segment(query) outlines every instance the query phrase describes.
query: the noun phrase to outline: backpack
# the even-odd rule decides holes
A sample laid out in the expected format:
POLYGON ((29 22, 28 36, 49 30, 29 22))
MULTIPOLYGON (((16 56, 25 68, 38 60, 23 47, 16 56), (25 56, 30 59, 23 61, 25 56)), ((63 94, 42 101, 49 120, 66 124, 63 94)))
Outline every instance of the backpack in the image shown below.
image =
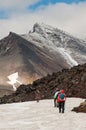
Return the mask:
POLYGON ((65 93, 61 93, 58 95, 57 102, 64 102, 66 100, 66 96, 65 93))
POLYGON ((62 92, 60 95, 60 100, 64 100, 65 96, 62 92))

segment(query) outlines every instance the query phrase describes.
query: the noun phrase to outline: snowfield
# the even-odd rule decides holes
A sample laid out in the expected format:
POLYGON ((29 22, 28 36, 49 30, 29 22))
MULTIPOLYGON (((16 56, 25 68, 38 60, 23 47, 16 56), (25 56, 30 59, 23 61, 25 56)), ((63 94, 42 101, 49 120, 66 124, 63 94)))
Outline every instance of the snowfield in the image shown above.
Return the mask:
POLYGON ((58 112, 58 108, 55 108, 53 104, 53 100, 42 100, 38 103, 35 101, 19 103, 15 103, 11 104, 0 105, 0 130, 86 130, 86 114, 84 113, 76 113, 71 111, 72 108, 78 106, 83 100, 84 99, 76 98, 67 98, 66 103, 66 109, 64 114, 58 112))

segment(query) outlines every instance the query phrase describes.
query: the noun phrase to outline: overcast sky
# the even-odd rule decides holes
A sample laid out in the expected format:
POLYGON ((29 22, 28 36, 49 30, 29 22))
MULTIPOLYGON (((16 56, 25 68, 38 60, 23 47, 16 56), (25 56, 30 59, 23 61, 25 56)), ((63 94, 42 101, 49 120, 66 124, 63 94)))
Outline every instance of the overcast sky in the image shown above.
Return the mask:
POLYGON ((10 31, 20 34, 28 33, 29 31, 36 22, 40 23, 44 23, 60 29, 65 31, 71 34, 80 38, 85 38, 86 40, 86 0, 4 0, 0 0, 0 39, 8 35, 10 31))

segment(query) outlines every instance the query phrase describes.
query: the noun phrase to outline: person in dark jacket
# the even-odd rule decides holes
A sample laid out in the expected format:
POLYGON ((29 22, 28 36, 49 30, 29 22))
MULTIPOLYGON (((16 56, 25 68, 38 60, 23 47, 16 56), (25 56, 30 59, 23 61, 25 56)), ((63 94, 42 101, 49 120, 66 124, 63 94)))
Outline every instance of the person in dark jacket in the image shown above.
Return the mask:
POLYGON ((62 113, 60 112, 64 113, 64 109, 66 98, 66 96, 64 90, 61 90, 60 94, 58 96, 57 100, 59 104, 59 113, 62 113))

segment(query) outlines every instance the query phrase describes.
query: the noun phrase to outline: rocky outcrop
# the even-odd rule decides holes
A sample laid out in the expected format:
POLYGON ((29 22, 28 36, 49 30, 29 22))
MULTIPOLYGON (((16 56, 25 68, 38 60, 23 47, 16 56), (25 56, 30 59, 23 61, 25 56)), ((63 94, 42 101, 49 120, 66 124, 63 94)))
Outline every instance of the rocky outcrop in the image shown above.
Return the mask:
POLYGON ((79 105, 81 106, 75 107, 71 110, 77 112, 82 112, 86 113, 86 100, 79 105))
POLYGON ((26 85, 22 85, 18 87, 17 91, 11 95, 2 97, 1 99, 0 97, 0 102, 1 104, 4 103, 21 102, 26 101, 30 101, 35 100, 37 96, 36 93, 37 89, 40 93, 40 99, 49 99, 53 98, 53 96, 57 88, 62 89, 64 89, 67 96, 70 97, 77 97, 86 98, 86 64, 82 65, 79 65, 70 69, 63 69, 62 71, 55 73, 54 73, 51 75, 47 75, 47 76, 37 80, 33 82, 33 84, 26 85))

